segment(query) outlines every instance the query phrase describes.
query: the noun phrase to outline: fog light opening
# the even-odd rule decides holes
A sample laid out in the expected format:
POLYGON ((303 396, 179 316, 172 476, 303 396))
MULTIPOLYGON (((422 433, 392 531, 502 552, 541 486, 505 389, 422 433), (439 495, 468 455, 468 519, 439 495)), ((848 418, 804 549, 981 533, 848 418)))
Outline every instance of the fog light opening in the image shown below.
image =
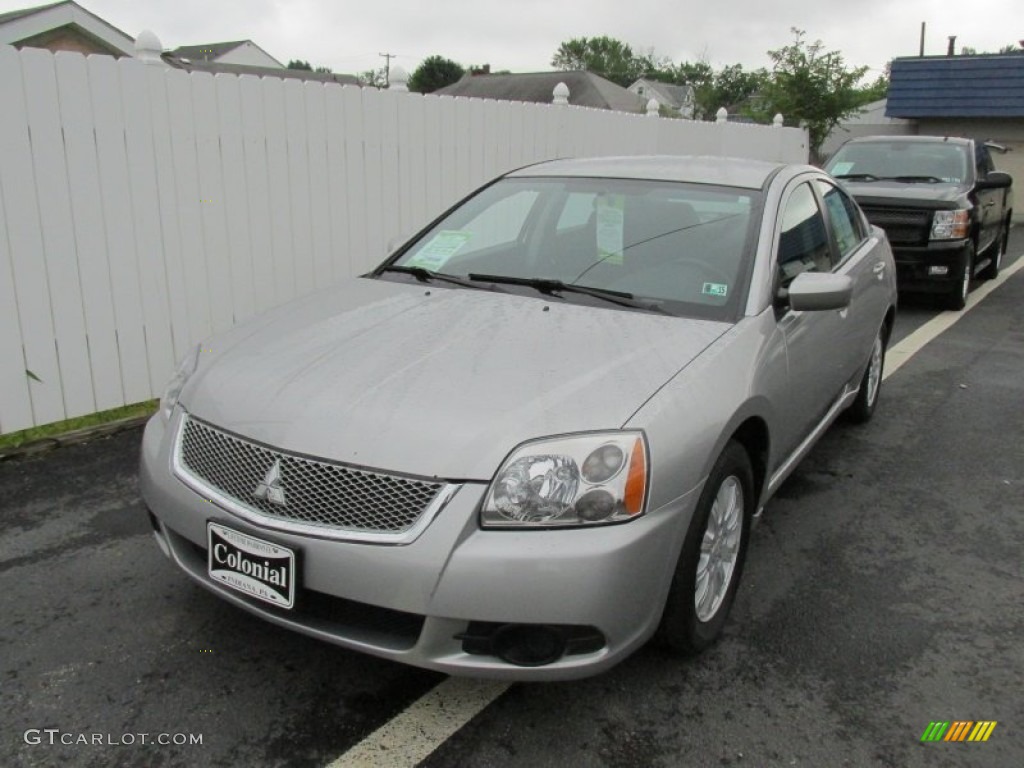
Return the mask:
POLYGON ((504 661, 518 666, 531 667, 542 666, 558 661, 566 652, 566 642, 562 633, 551 627, 539 625, 522 625, 510 624, 497 629, 492 638, 492 652, 504 661))
POLYGON ((171 552, 164 532, 162 526, 156 516, 150 511, 148 515, 153 532, 154 537, 162 553, 169 559, 171 559, 171 552))

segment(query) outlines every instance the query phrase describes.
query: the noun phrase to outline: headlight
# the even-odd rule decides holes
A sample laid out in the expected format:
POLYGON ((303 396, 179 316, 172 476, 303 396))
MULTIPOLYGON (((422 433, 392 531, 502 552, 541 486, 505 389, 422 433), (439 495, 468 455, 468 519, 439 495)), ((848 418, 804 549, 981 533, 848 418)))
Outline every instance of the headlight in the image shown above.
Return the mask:
POLYGON ((160 405, 160 411, 165 421, 169 419, 172 411, 177 403, 182 389, 189 378, 195 371, 197 367, 201 346, 197 345, 194 349, 190 350, 179 363, 173 377, 167 386, 161 398, 160 405))
POLYGON ((642 432, 622 431, 537 440, 521 445, 505 461, 489 487, 481 513, 481 524, 485 527, 559 527, 614 523, 632 519, 643 513, 646 499, 647 467, 646 443, 642 432))
POLYGON ((969 211, 965 209, 957 210, 942 210, 934 212, 930 236, 932 240, 953 239, 958 239, 967 237, 969 233, 969 211))

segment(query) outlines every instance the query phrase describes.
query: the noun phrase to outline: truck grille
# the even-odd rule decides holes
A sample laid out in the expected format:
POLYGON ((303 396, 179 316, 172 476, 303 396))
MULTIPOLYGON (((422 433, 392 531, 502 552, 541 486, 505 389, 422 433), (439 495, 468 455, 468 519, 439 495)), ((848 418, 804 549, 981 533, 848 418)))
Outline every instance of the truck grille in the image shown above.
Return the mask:
POLYGON ((861 208, 871 223, 882 228, 886 233, 891 244, 896 245, 928 245, 931 223, 931 211, 907 208, 903 209, 880 207, 862 204, 861 208))
POLYGON ((275 450, 224 431, 186 414, 179 438, 177 470, 187 482, 226 497, 244 511, 262 518, 268 524, 278 521, 365 534, 399 534, 407 531, 418 522, 444 487, 445 483, 374 472, 275 450), (275 464, 279 469, 274 493, 255 494, 275 464))

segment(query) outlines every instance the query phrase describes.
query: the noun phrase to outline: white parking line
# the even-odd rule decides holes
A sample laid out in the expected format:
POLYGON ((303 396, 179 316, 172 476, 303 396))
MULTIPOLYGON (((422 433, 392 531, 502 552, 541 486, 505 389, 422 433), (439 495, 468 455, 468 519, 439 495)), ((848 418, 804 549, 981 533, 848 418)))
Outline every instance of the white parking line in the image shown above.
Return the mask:
POLYGON ((510 683, 459 678, 448 678, 412 704, 393 719, 379 728, 336 760, 327 768, 411 768, 427 757, 449 737, 508 689, 510 683))
MULTIPOLYGON (((510 683, 459 678, 447 678, 330 764, 327 768, 413 768, 509 688, 510 683)), ((965 309, 959 312, 942 312, 887 350, 885 378, 889 377, 927 344, 954 324, 988 295, 1024 266, 1024 255, 1005 268, 997 279, 985 282, 970 295, 965 309)))
POLYGON ((892 375, 915 354, 927 344, 953 325, 992 292, 1018 271, 1024 267, 1024 255, 1016 259, 1014 263, 1004 268, 996 279, 985 282, 969 295, 965 308, 961 311, 949 311, 940 313, 893 346, 886 353, 884 379, 892 375))

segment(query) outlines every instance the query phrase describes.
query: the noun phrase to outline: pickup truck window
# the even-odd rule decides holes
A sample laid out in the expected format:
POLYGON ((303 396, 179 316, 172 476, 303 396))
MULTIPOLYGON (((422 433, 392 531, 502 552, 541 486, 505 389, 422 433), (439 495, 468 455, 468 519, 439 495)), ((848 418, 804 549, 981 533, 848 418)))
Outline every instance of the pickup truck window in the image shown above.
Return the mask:
POLYGON ((969 163, 974 160, 967 157, 967 151, 964 145, 935 142, 874 141, 848 144, 839 150, 827 164, 826 170, 837 178, 868 182, 883 180, 896 180, 911 183, 961 183, 968 178, 969 163))

